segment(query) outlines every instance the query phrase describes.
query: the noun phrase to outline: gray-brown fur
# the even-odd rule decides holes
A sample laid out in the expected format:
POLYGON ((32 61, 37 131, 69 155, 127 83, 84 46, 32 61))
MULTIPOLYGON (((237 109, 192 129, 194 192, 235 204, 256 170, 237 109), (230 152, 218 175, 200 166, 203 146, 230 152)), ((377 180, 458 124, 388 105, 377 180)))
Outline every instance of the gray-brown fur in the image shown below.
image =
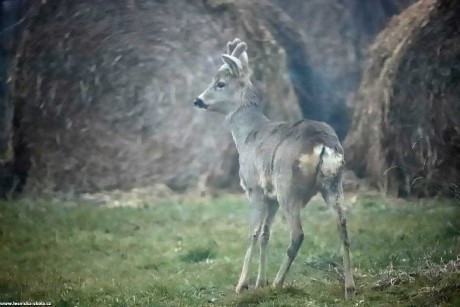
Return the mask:
POLYGON ((249 77, 250 72, 245 43, 237 39, 227 44, 227 54, 222 56, 224 63, 219 69, 211 84, 195 101, 195 106, 225 114, 239 154, 240 173, 241 185, 248 197, 251 205, 250 243, 244 259, 242 272, 235 291, 239 292, 248 287, 248 275, 249 265, 256 243, 260 243, 259 266, 256 287, 266 285, 265 266, 271 224, 279 208, 282 212, 291 230, 291 241, 273 285, 282 286, 287 273, 302 243, 304 236, 300 219, 300 211, 316 193, 320 192, 328 204, 336 210, 338 218, 337 225, 342 243, 345 280, 345 298, 352 298, 355 292, 349 250, 349 240, 346 225, 346 220, 342 209, 343 197, 341 177, 343 169, 343 149, 333 129, 327 124, 309 120, 304 120, 292 123, 270 121, 261 111, 258 89, 254 86, 249 77))

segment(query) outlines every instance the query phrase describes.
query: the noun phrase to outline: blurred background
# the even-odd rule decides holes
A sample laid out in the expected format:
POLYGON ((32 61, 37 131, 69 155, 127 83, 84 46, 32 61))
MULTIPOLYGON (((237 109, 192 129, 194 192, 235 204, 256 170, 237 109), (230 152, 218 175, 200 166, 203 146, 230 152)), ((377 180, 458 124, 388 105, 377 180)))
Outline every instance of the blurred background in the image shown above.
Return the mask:
MULTIPOLYGON (((0 302, 48 302, 56 306, 460 306, 460 0, 32 0, 0 0, 0 302), (343 275, 335 218, 320 197, 313 198, 302 217, 305 240, 283 289, 254 289, 236 296, 233 289, 240 273, 248 231, 249 206, 239 186, 237 152, 223 115, 195 109, 192 101, 207 87, 220 64, 228 41, 237 37, 246 40, 253 74, 265 90, 264 112, 273 120, 295 121, 304 118, 328 122, 336 131, 345 148, 345 211, 348 219, 358 299, 348 302, 343 301, 343 275)), ((269 280, 274 277, 286 251, 290 231, 279 217, 274 221, 267 268, 269 280)))
POLYGON ((328 122, 336 131, 344 144, 350 179, 394 196, 458 196, 460 180, 460 3, 454 0, 289 0, 199 0, 179 1, 157 0, 1 0, 0 16, 0 195, 7 198, 15 194, 58 193, 69 195, 145 187, 159 185, 172 192, 238 191, 238 166, 236 149, 221 115, 202 112, 193 108, 192 101, 207 85, 221 63, 220 56, 229 40, 238 37, 248 42, 250 61, 255 78, 265 87, 266 101, 264 109, 272 120, 294 120, 306 118, 328 122))

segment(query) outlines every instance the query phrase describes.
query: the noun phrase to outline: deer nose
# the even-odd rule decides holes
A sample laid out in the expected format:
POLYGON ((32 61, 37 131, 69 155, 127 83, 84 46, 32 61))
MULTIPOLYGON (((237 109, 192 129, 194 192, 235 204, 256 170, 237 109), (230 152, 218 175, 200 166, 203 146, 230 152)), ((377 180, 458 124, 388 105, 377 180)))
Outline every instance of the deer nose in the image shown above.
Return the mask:
POLYGON ((194 101, 194 106, 199 108, 203 108, 206 109, 207 107, 207 106, 202 99, 198 98, 197 97, 194 101))

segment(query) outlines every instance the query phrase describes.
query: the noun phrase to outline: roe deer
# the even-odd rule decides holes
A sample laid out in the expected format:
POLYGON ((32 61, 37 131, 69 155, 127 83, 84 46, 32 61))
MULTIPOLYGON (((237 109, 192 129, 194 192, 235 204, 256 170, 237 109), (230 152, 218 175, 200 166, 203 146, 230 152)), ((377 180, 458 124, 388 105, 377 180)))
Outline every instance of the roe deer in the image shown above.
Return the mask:
POLYGON ((337 224, 342 246, 345 283, 345 297, 350 300, 355 294, 355 289, 350 258, 350 244, 347 231, 346 220, 342 207, 343 200, 342 175, 344 164, 343 149, 333 129, 327 124, 310 120, 303 120, 293 123, 271 121, 262 113, 258 91, 251 81, 245 42, 237 39, 227 44, 227 54, 222 55, 223 64, 218 70, 209 86, 193 103, 196 107, 225 114, 239 154, 240 173, 240 182, 250 202, 251 208, 250 242, 245 255, 240 279, 236 287, 237 294, 248 287, 248 268, 257 240, 260 244, 259 264, 256 288, 266 285, 265 267, 267 254, 267 247, 270 235, 270 227, 279 207, 284 215, 291 231, 291 241, 284 259, 273 283, 274 287, 282 286, 288 271, 302 243, 304 237, 300 217, 300 211, 317 192, 321 193, 327 204, 335 208, 338 217, 337 224))

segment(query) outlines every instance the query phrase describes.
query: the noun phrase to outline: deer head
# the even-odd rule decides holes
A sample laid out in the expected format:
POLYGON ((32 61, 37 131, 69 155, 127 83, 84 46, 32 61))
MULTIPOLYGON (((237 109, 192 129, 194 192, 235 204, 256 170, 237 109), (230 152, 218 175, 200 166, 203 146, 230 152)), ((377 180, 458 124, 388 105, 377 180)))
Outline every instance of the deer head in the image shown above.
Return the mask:
POLYGON ((195 99, 194 106, 211 111, 222 113, 228 115, 236 111, 239 106, 244 103, 244 99, 245 89, 250 85, 247 49, 246 43, 237 38, 232 41, 227 43, 227 53, 222 55, 222 59, 224 63, 218 70, 208 88, 195 99))

